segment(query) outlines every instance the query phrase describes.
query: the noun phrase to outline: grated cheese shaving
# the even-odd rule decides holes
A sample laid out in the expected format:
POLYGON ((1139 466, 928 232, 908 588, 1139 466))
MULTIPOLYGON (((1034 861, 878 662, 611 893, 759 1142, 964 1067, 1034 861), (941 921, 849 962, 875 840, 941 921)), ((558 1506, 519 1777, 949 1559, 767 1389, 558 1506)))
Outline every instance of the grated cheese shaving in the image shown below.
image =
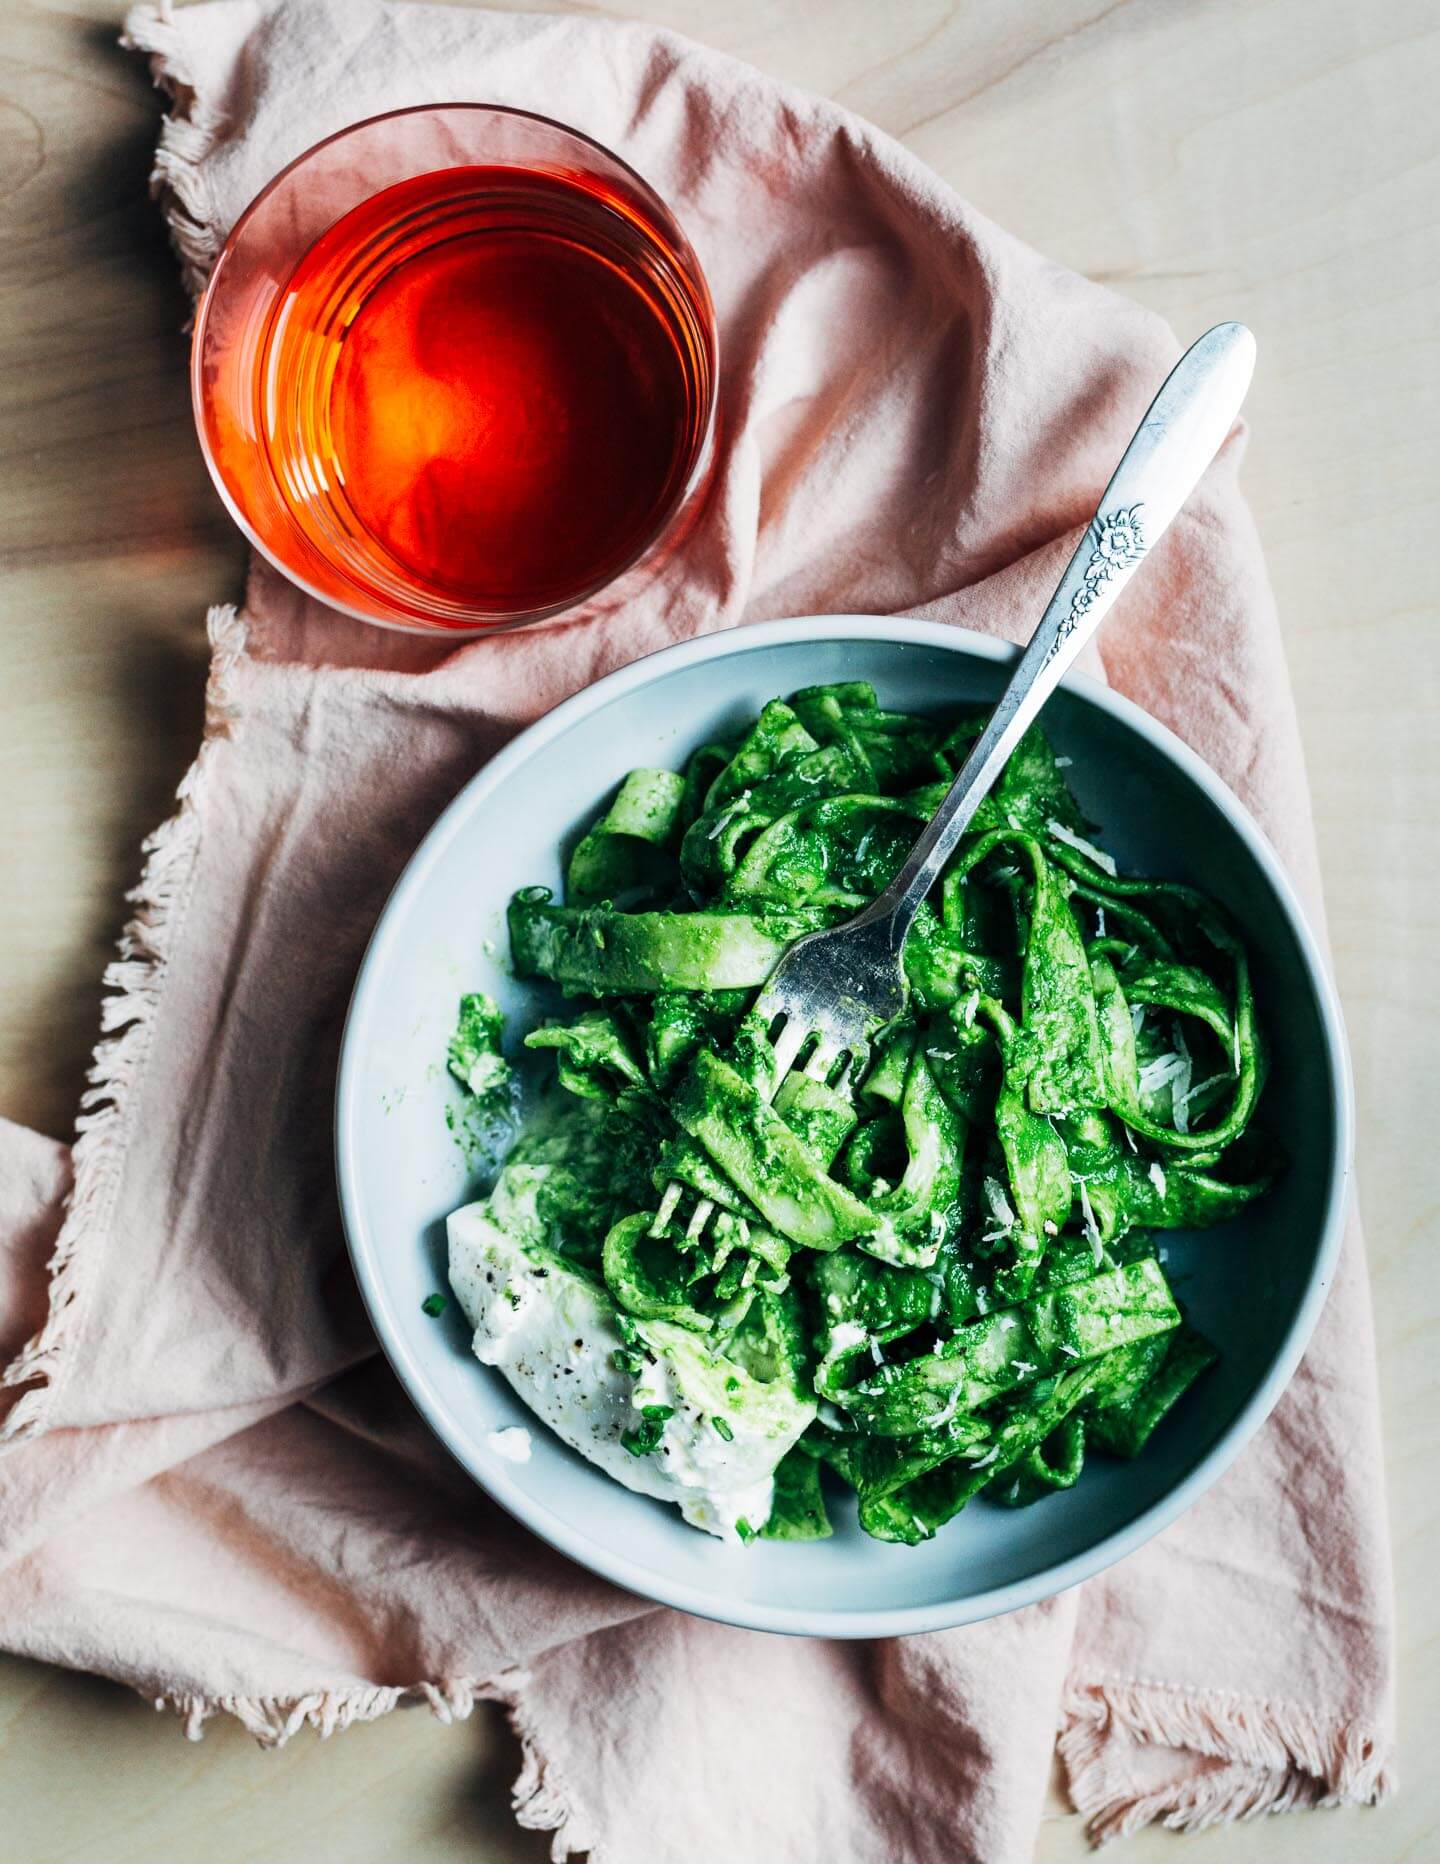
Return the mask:
POLYGON ((1187 1112, 1189 1105, 1195 1101, 1197 1097, 1215 1085, 1228 1082, 1231 1077, 1227 1074, 1216 1074, 1197 1084, 1186 1089, 1183 1097, 1187 1112))
POLYGON ((721 814, 708 832, 708 839, 712 841, 718 837, 736 816, 744 811, 747 805, 747 798, 743 795, 734 800, 721 814))
POLYGON ((1173 1037, 1176 1051, 1184 1065, 1183 1077, 1172 1084, 1172 1119, 1177 1132, 1183 1134, 1189 1133, 1188 1108, 1192 1070, 1192 1060, 1179 1021, 1173 1025, 1173 1037))
POLYGON ((1017 1218, 1004 1186, 995 1177, 987 1175, 984 1181, 984 1193, 995 1222, 1000 1228, 1000 1234, 1007 1235, 1013 1233, 1017 1223, 1017 1218))
POLYGON ((1045 828, 1051 836, 1082 853, 1103 871, 1112 876, 1117 875, 1117 867, 1113 857, 1052 817, 1046 821, 1045 828))
POLYGON ((1085 1236, 1091 1247, 1095 1263, 1099 1266, 1103 1253, 1103 1244, 1090 1200, 1086 1180, 1081 1178, 1079 1182, 1080 1198, 1085 1236))
POLYGON ((1151 1095, 1168 1085, 1172 1085, 1182 1074, 1189 1073, 1189 1060, 1172 1052, 1156 1057, 1144 1065, 1139 1072, 1138 1084, 1142 1094, 1151 1095))

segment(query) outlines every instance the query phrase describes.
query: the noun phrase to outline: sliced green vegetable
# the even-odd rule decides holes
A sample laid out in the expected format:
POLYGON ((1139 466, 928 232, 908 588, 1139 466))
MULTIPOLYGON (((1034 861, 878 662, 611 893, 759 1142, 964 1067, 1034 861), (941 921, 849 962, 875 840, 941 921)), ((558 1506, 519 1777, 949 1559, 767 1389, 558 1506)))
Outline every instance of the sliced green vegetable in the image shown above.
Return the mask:
POLYGON ((811 1151, 782 1117, 726 1062, 702 1050, 675 1100, 676 1119, 774 1229, 802 1246, 826 1251, 862 1235, 874 1241, 882 1220, 824 1171, 811 1151))
POLYGON ((534 888, 516 896, 509 909, 511 947, 517 977, 546 977, 566 986, 598 994, 674 990, 716 991, 755 987, 764 981, 789 944, 815 927, 817 921, 794 914, 751 915, 740 913, 625 913, 605 908, 572 908, 551 906, 547 890, 534 888))
POLYGON ((461 997, 457 1025, 448 1043, 446 1059, 449 1070, 484 1109, 501 1109, 508 1105, 513 1072, 502 1056, 503 1016, 493 998, 484 993, 469 993, 461 997))
POLYGON ((936 1349, 896 1365, 882 1365, 858 1385, 836 1396, 854 1423, 877 1436, 909 1436, 932 1430, 963 1412, 976 1413, 1009 1392, 1133 1342, 1177 1328, 1181 1316, 1158 1263, 1146 1259, 1046 1291, 1017 1306, 974 1321, 936 1349))
POLYGON ((683 778, 665 770, 639 769, 628 774, 609 810, 575 847, 566 872, 566 897, 573 906, 587 906, 602 902, 633 903, 636 896, 649 899, 671 890, 678 875, 678 838, 685 787, 683 778))
POLYGON ((781 1460, 775 1472, 774 1500, 770 1516, 761 1532, 765 1539, 784 1541, 812 1541, 830 1537, 833 1531, 826 1511, 821 1485, 819 1459, 799 1444, 781 1460))
POLYGON ((1090 1412, 1090 1438, 1097 1446, 1119 1456, 1131 1459, 1140 1453, 1161 1421, 1218 1357, 1212 1345, 1187 1324, 1162 1340, 1151 1340, 1134 1349, 1136 1378, 1128 1378, 1090 1412))
POLYGON ((614 1100, 624 1085, 643 1086, 647 1077, 632 1049, 632 1041, 617 1015, 607 1008, 588 1011, 568 1023, 546 1024, 525 1037, 525 1048, 556 1050, 559 1082, 571 1092, 583 1098, 614 1100))
POLYGON ((1086 1430, 1085 1420, 1072 1411, 1047 1438, 1035 1445, 1016 1463, 989 1483, 984 1492, 1002 1505, 1012 1507, 1028 1506, 1049 1493, 1073 1487, 1083 1471, 1086 1430))

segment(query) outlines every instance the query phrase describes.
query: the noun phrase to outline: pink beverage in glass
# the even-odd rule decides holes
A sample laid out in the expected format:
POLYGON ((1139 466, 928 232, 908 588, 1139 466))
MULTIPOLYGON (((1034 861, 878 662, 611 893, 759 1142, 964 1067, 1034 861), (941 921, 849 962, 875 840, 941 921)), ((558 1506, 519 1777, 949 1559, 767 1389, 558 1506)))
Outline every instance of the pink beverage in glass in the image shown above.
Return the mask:
POLYGON ((270 185, 234 230, 196 319, 194 386, 202 442, 220 491, 257 545, 285 572, 328 602, 375 622, 473 632, 563 612, 597 592, 654 547, 703 476, 713 421, 716 363, 713 311, 696 259, 668 212, 640 179, 596 145, 543 119, 477 106, 447 106, 374 119, 320 145, 270 185))

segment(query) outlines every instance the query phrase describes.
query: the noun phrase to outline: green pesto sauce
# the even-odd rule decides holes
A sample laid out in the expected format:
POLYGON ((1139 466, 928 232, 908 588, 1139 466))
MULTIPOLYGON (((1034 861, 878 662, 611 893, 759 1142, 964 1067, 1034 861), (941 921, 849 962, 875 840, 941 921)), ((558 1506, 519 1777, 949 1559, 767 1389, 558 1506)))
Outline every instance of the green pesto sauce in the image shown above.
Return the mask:
MULTIPOLYGON (((458 1093, 446 1116, 466 1149, 533 1167, 526 1209, 534 1239, 606 1287, 623 1324, 677 1327, 745 1376, 820 1402, 819 1419, 777 1468, 771 1522, 747 1524, 744 1538, 813 1539, 830 1532, 821 1477, 856 1489, 865 1531, 904 1544, 926 1539, 975 1496, 1025 1506, 1082 1481, 1086 1455, 1136 1456, 1215 1358, 1185 1321, 1163 1261, 1165 1230, 1220 1224, 1268 1189, 1281 1163, 1254 1120, 1266 1061, 1244 946, 1219 904, 1173 881, 1116 874, 1044 733, 1028 732, 914 926, 904 956, 909 1006, 838 1079, 774 1081, 767 1035, 745 1010, 792 941, 848 917, 886 885, 964 758, 981 720, 888 713, 866 684, 846 681, 771 700, 743 730, 700 747, 681 771, 633 771, 573 849, 562 899, 532 887, 512 900, 508 920, 514 975, 559 985, 566 1013, 523 1038, 554 1057, 548 1111, 514 1137, 515 1084, 496 1005, 481 994, 464 997, 446 1059, 458 1093)), ((626 1447, 654 1455, 665 1419, 640 1416, 626 1447)), ((715 1447, 734 1441, 726 1390, 716 1388, 715 1447)))

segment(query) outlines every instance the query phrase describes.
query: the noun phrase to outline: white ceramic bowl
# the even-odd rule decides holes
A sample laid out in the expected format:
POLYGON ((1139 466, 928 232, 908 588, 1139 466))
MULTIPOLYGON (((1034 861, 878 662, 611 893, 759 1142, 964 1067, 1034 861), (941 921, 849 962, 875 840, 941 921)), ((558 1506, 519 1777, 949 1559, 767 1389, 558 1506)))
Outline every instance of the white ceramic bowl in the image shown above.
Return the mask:
POLYGON ((515 983, 505 965, 505 904, 521 885, 560 885, 560 855, 631 766, 677 765, 702 741, 753 716, 765 699, 816 682, 868 678, 891 708, 930 711, 997 697, 1013 651, 995 641, 919 620, 824 616, 705 636, 632 664, 561 705, 512 742, 458 795, 419 847, 382 914, 360 971, 344 1039, 337 1096, 337 1170, 351 1257, 380 1342, 417 1408, 459 1461, 495 1499, 556 1548, 637 1594, 741 1626, 807 1634, 884 1637, 971 1622, 1052 1596, 1126 1555, 1175 1518, 1225 1470, 1274 1405, 1299 1360, 1324 1299, 1341 1241, 1353 1120, 1343 1028, 1328 974, 1277 857, 1239 803, 1191 750, 1128 701, 1085 679, 1068 680, 1044 715, 1082 804, 1125 870, 1188 880, 1225 902, 1253 954, 1258 1005, 1274 1054, 1262 1112, 1287 1151, 1290 1167, 1274 1192, 1221 1230, 1170 1237, 1170 1264, 1194 1319, 1223 1355, 1134 1464, 1093 1458, 1076 1488, 1015 1512, 977 1502, 922 1548, 898 1548, 868 1539, 842 1504, 834 1537, 822 1543, 728 1546, 683 1525, 675 1510, 622 1489, 541 1428, 498 1375, 475 1360, 455 1301, 437 1322, 420 1311, 425 1295, 446 1285, 444 1216, 467 1198, 467 1167, 445 1124, 444 1048, 462 989, 489 990, 522 1030, 535 1020, 541 987, 515 983), (532 1429, 533 1459, 516 1466, 489 1448, 488 1434, 515 1423, 532 1429))

